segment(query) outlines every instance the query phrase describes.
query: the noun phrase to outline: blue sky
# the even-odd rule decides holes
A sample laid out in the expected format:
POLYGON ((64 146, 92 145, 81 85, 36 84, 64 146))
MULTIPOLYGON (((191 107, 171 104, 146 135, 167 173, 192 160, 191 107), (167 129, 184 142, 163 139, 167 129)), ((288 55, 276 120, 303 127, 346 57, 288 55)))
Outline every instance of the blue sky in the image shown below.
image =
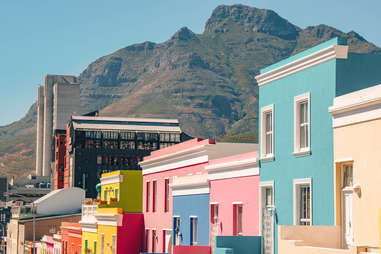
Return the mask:
POLYGON ((16 1, 0 1, 0 126, 10 123, 23 117, 30 106, 36 99, 37 85, 43 82, 44 74, 69 74, 78 75, 93 61, 100 57, 111 53, 130 44, 146 41, 161 42, 166 40, 181 27, 186 26, 196 33, 202 33, 206 21, 215 7, 221 4, 231 4, 240 3, 261 8, 272 9, 286 19, 302 28, 310 25, 325 24, 335 27, 345 32, 354 30, 370 41, 381 47, 381 35, 380 31, 381 17, 379 13, 381 6, 381 0, 321 0, 317 1, 303 0, 244 0, 240 1, 222 0, 89 0, 34 0, 18 0, 16 1))

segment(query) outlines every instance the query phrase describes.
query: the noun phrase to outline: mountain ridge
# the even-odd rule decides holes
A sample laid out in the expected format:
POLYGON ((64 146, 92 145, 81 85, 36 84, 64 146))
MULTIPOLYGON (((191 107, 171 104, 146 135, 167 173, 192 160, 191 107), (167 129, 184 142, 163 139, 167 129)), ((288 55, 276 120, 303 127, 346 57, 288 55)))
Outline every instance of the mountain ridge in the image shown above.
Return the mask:
MULTIPOLYGON (((215 8, 205 25, 203 33, 197 34, 186 27, 179 28, 166 42, 158 43, 148 41, 129 45, 94 61, 80 74, 79 79, 81 83, 81 101, 83 113, 95 110, 101 110, 101 115, 117 116, 162 117, 179 118, 185 132, 193 136, 207 137, 243 135, 251 138, 256 136, 258 110, 257 106, 258 90, 255 78, 260 69, 302 51, 331 38, 339 36, 347 39, 351 52, 381 54, 381 49, 368 42, 359 34, 353 31, 345 33, 335 28, 325 25, 310 26, 303 29, 293 24, 273 11, 242 5, 222 5, 215 8)), ((36 118, 34 103, 27 115, 19 121, 4 127, 0 127, 0 143, 10 142, 21 135, 34 135, 36 118)), ((5 150, 0 148, 0 160, 5 150)), ((28 138, 27 147, 33 147, 28 138)))

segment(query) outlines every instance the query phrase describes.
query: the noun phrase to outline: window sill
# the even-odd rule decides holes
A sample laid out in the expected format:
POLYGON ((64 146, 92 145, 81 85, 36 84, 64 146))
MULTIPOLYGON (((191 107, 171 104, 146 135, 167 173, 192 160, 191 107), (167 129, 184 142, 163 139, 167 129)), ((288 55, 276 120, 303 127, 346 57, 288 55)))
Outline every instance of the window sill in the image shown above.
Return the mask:
POLYGON ((311 155, 311 151, 310 150, 307 150, 303 151, 298 151, 293 153, 293 154, 295 157, 299 157, 310 156, 311 155))
POLYGON ((268 155, 270 156, 260 158, 260 161, 263 162, 269 162, 274 161, 274 155, 268 155))

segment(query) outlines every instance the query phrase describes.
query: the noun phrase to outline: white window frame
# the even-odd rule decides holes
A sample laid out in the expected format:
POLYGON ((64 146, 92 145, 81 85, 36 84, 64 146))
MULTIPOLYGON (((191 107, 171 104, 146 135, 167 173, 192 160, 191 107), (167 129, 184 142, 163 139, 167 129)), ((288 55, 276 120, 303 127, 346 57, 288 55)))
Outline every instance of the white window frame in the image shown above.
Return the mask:
POLYGON ((263 205, 263 201, 265 198, 266 192, 264 191, 265 189, 270 187, 272 190, 272 205, 275 210, 275 186, 274 181, 265 181, 259 183, 259 197, 258 201, 259 203, 258 207, 260 208, 259 211, 259 235, 262 235, 262 220, 263 212, 262 210, 264 209, 263 205))
POLYGON ((116 254, 116 250, 117 246, 116 247, 117 243, 117 239, 115 234, 112 234, 112 254, 116 254))
POLYGON ((293 182, 293 202, 294 210, 293 208, 294 225, 301 225, 299 224, 300 218, 300 199, 299 201, 300 193, 300 187, 302 186, 309 185, 310 189, 310 216, 311 220, 310 225, 311 227, 313 224, 313 196, 312 179, 310 178, 305 178, 303 179, 294 179, 293 182))
POLYGON ((218 223, 219 213, 219 203, 217 202, 211 202, 210 204, 211 218, 211 222, 212 224, 216 224, 218 223))
POLYGON ((261 160, 262 162, 275 160, 274 159, 274 104, 270 104, 272 105, 268 105, 261 108, 261 160), (272 152, 268 154, 266 152, 266 133, 266 117, 265 119, 266 114, 270 113, 271 111, 272 117, 272 144, 272 152))
POLYGON ((311 147, 311 120, 310 105, 311 105, 310 92, 303 94, 294 97, 294 155, 297 156, 303 156, 310 155, 311 147), (307 102, 308 104, 307 110, 309 111, 307 113, 308 117, 308 147, 302 148, 300 146, 300 106, 303 102, 307 102))

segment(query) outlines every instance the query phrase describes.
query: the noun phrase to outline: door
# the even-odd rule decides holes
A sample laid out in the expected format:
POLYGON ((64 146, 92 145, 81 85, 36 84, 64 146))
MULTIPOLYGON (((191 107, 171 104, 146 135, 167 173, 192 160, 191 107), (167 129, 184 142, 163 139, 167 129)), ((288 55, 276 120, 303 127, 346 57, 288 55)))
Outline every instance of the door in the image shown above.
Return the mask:
POLYGON ((341 197, 342 203, 342 229, 343 247, 348 248, 353 242, 353 221, 352 212, 353 190, 353 168, 352 164, 346 164, 342 166, 342 193, 341 197))
POLYGON ((165 233, 165 253, 171 253, 172 243, 172 231, 170 230, 166 230, 165 233))
POLYGON ((342 215, 343 221, 343 230, 344 244, 344 248, 348 248, 353 242, 353 238, 352 217, 352 198, 353 194, 351 190, 347 191, 343 190, 343 217, 342 215))
POLYGON ((263 190, 262 199, 262 232, 263 242, 262 247, 263 245, 263 254, 273 254, 274 252, 274 216, 273 193, 273 188, 271 187, 265 187, 261 190, 263 190))
POLYGON ((174 217, 173 220, 174 236, 174 245, 180 245, 181 236, 180 227, 180 217, 174 217))

